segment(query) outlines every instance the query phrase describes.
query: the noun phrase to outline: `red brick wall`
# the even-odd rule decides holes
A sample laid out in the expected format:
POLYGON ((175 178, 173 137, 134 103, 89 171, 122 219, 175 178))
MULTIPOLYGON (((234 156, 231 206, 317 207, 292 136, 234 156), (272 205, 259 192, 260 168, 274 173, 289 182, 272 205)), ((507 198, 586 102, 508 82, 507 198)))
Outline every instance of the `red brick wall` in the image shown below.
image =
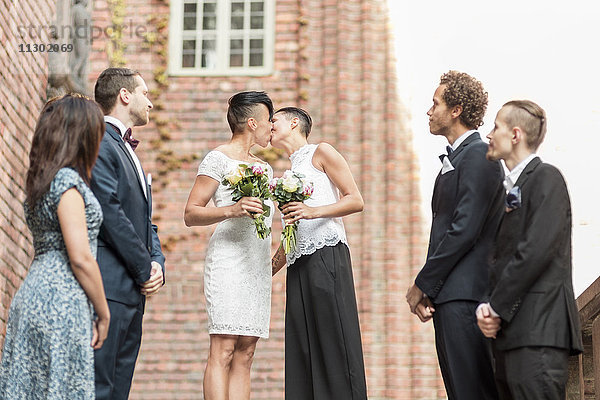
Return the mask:
POLYGON ((0 207, 0 347, 4 342, 8 310, 11 300, 27 272, 33 254, 30 235, 25 223, 22 205, 29 149, 37 116, 46 98, 47 53, 19 53, 19 44, 48 43, 47 37, 37 38, 37 27, 49 25, 54 11, 54 0, 22 0, 18 2, 10 1, 0 1, 0 207), (34 28, 30 35, 29 26, 34 28))

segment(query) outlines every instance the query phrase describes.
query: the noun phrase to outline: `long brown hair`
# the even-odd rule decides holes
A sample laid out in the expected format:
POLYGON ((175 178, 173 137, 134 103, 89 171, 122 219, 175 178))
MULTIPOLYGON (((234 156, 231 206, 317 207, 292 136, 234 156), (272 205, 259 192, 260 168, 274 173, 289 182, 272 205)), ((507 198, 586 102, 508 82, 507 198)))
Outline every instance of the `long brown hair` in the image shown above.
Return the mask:
POLYGON ((99 146, 104 133, 104 121, 102 112, 97 103, 83 96, 74 94, 69 94, 48 101, 40 113, 33 137, 29 158, 29 167, 26 180, 26 200, 30 207, 34 208, 36 204, 49 189, 50 185, 56 174, 63 167, 73 167, 88 185, 91 178, 91 172, 98 154, 99 146))

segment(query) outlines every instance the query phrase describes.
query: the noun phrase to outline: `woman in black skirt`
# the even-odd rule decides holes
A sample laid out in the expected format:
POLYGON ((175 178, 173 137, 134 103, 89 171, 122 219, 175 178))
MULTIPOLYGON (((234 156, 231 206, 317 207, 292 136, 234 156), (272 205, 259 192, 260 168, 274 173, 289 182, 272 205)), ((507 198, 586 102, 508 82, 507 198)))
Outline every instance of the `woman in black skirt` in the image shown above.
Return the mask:
POLYGON ((285 223, 290 224, 298 221, 297 241, 295 249, 285 256, 282 245, 273 258, 273 275, 288 263, 285 338, 285 400, 365 400, 367 395, 360 330, 349 250, 343 223, 341 217, 362 211, 364 203, 346 160, 328 143, 310 144, 306 141, 312 126, 311 118, 304 110, 293 107, 279 109, 273 116, 272 145, 285 151, 290 158, 293 172, 303 174, 315 187, 311 197, 304 202, 290 202, 282 207, 285 223))

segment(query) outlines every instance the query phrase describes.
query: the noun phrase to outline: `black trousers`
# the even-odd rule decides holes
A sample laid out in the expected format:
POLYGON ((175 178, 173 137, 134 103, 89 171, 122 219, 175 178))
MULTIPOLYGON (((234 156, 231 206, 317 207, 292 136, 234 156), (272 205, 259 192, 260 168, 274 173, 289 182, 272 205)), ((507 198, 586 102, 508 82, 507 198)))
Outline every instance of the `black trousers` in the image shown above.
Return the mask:
POLYGON ((142 331, 143 303, 135 306, 128 305, 114 301, 108 300, 109 309, 111 314, 111 318, 108 335, 101 349, 95 351, 95 376, 96 400, 127 400, 132 382, 136 360, 138 355, 141 342, 142 331))
POLYGON ((496 361, 496 381, 501 400, 564 400, 568 375, 568 350, 551 347, 543 347, 523 347, 505 351, 493 350, 496 361))
POLYGON ((360 330, 349 251, 345 244, 339 242, 336 246, 323 248, 310 255, 303 256, 287 269, 287 289, 285 335, 285 400, 363 400, 367 398, 366 384, 360 330))
POLYGON ((435 305, 435 311, 433 315, 437 354, 447 394, 449 400, 497 400, 498 396, 494 379, 491 343, 482 333, 477 325, 475 312, 478 302, 460 300, 435 305))

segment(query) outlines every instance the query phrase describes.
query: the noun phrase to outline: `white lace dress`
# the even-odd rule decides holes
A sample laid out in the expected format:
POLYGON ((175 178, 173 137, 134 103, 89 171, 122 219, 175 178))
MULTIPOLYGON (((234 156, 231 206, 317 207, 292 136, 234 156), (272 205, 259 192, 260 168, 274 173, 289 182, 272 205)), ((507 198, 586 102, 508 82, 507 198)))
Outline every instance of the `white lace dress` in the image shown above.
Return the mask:
MULTIPOLYGON (((308 220, 300 220, 298 225, 296 249, 286 256, 289 267, 302 255, 309 255, 326 246, 334 246, 340 242, 348 245, 342 218, 319 218, 308 220)), ((303 202, 307 205, 312 207, 333 204, 339 201, 339 191, 326 174, 314 167, 311 160, 319 144, 306 144, 290 156, 292 171, 305 175, 306 179, 313 182, 314 191, 311 197, 303 202)))
MULTIPOLYGON (((224 220, 218 224, 209 242, 205 261, 204 286, 208 317, 208 326, 209 334, 224 334, 250 336, 268 338, 269 331, 271 300, 271 235, 265 239, 257 238, 254 222, 249 216, 224 220)), ((198 169, 198 175, 205 175, 218 181, 219 185, 212 199, 217 208, 234 204, 231 189, 221 183, 224 177, 240 164, 245 162, 231 159, 220 151, 214 150, 207 154, 198 169)), ((265 203, 271 208, 271 216, 264 219, 268 227, 272 225, 273 203, 268 199, 265 203)), ((269 178, 273 176, 272 168, 266 164, 269 178)))

